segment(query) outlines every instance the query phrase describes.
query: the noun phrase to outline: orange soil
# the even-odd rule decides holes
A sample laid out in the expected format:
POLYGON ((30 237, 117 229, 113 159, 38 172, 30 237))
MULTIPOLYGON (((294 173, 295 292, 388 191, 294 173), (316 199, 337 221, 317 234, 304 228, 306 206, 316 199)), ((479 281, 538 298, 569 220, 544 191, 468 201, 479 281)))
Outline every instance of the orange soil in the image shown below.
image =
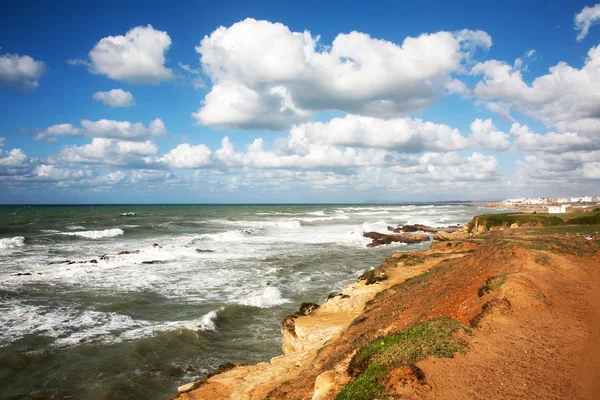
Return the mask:
MULTIPOLYGON (((415 368, 397 368, 383 384, 390 398, 422 399, 596 399, 600 398, 600 244, 576 237, 531 235, 536 229, 517 229, 488 233, 458 245, 436 244, 430 251, 386 260, 380 268, 390 271, 422 265, 433 266, 426 272, 383 290, 367 303, 362 314, 339 335, 334 336, 312 357, 284 382, 278 381, 274 387, 265 378, 265 399, 312 399, 317 381, 319 390, 316 400, 333 399, 344 384, 351 380, 346 371, 350 358, 359 349, 381 335, 403 330, 412 325, 437 316, 446 316, 468 324, 475 319, 479 321, 468 339, 471 347, 466 355, 457 355, 452 359, 429 358, 418 362, 415 368), (479 297, 478 292, 488 278, 506 274, 505 284, 479 297)), ((223 388, 221 397, 205 397, 201 387, 182 398, 228 398, 229 388, 223 388)))

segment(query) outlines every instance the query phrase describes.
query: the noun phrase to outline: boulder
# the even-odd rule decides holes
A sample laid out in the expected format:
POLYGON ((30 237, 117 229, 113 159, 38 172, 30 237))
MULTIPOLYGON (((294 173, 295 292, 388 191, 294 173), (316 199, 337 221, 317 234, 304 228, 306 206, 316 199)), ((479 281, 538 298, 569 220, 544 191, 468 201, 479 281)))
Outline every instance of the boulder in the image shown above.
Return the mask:
POLYGON ((430 236, 423 234, 384 234, 376 232, 366 232, 362 236, 372 239, 372 243, 368 244, 367 247, 375 247, 381 245, 388 244, 396 242, 411 244, 424 242, 430 240, 430 236))
POLYGON ((383 269, 372 269, 374 270, 369 270, 362 274, 358 279, 359 282, 364 280, 366 285, 369 285, 382 281, 389 279, 387 275, 383 269))

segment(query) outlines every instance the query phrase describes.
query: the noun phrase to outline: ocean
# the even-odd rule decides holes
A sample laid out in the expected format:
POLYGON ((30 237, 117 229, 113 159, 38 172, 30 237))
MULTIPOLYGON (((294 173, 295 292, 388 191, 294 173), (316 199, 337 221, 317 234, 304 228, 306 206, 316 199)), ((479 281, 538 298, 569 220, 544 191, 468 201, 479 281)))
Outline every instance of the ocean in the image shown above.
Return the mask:
POLYGON ((281 354, 280 320, 306 301, 324 303, 328 294, 340 291, 364 272, 395 252, 422 251, 430 244, 405 245, 397 244, 367 249, 363 231, 386 231, 387 225, 416 224, 443 226, 468 222, 474 215, 496 211, 470 203, 383 205, 111 205, 66 206, 0 206, 0 398, 57 399, 167 399, 175 395, 177 386, 193 381, 224 362, 256 363, 281 354))

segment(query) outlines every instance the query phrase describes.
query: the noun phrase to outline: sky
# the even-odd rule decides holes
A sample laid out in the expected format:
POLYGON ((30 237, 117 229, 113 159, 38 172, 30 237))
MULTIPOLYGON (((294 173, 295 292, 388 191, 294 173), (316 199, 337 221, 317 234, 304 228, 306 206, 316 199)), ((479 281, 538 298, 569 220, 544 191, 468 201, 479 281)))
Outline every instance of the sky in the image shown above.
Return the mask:
POLYGON ((600 195, 600 5, 583 1, 538 1, 316 2, 227 1, 165 1, 106 1, 8 2, 0 13, 0 204, 79 203, 236 203, 391 202, 504 199, 514 197, 600 195))

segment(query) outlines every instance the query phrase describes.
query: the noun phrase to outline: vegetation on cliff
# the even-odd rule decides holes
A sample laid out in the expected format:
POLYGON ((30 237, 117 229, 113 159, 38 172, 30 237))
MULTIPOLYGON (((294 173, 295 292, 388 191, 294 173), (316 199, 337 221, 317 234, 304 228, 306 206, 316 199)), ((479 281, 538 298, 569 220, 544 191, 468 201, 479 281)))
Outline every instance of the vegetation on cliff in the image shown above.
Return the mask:
POLYGON ((416 370, 415 363, 427 357, 432 356, 440 358, 452 358, 457 352, 466 353, 469 344, 460 336, 470 332, 470 328, 450 318, 436 318, 411 327, 400 332, 381 337, 361 349, 353 358, 348 369, 351 376, 358 376, 355 380, 345 385, 336 397, 336 400, 361 400, 372 399, 376 396, 382 394, 385 390, 381 383, 393 369, 404 366, 416 370))

